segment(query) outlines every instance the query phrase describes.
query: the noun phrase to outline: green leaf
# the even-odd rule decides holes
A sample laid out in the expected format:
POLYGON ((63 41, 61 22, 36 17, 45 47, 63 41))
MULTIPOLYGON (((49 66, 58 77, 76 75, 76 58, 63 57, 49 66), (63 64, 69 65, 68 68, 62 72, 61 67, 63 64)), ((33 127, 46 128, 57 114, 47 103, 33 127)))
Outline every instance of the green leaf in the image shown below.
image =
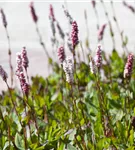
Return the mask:
POLYGON ((9 146, 9 142, 6 142, 4 146, 3 150, 6 150, 8 147, 9 146))
POLYGON ((125 150, 134 150, 135 147, 133 146, 130 147, 125 150))
POLYGON ((32 144, 31 143, 30 148, 31 148, 35 150, 37 148, 38 144, 36 143, 32 144))
POLYGON ((67 144, 67 150, 77 150, 73 145, 69 144, 67 144))
POLYGON ((20 150, 25 150, 24 141, 22 137, 17 133, 16 132, 15 139, 15 143, 16 147, 20 150))
POLYGON ((65 144, 63 143, 61 143, 58 149, 59 150, 64 150, 65 144))
POLYGON ((76 129, 75 129, 70 133, 69 138, 69 140, 73 141, 74 139, 75 133, 76 135, 76 129))
POLYGON ((131 131, 130 129, 130 133, 129 140, 131 145, 135 144, 134 143, 134 133, 133 128, 131 131))
POLYGON ((125 38, 123 42, 123 46, 126 46, 128 42, 128 37, 126 35, 125 38))
POLYGON ((40 147, 33 150, 45 150, 45 147, 43 146, 40 147))

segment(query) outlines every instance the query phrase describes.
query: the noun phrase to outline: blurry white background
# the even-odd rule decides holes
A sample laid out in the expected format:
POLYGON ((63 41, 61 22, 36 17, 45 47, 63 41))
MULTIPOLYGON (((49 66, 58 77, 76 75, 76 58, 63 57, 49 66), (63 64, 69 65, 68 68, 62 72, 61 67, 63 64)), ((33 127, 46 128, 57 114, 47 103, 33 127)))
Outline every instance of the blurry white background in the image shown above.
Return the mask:
MULTIPOLYGON (((14 71, 15 69, 15 65, 16 61, 15 56, 16 56, 16 52, 21 51, 23 46, 26 46, 28 53, 30 63, 28 71, 29 75, 37 75, 35 74, 46 76, 49 74, 47 63, 47 59, 41 46, 39 43, 38 37, 35 29, 35 25, 32 19, 29 6, 30 1, 23 1, 19 0, 17 1, 0 1, 0 6, 5 12, 8 24, 7 28, 9 32, 11 43, 12 57, 13 55, 12 62, 14 65, 14 71)), ((49 5, 52 4, 54 9, 55 16, 64 31, 68 31, 68 23, 66 18, 63 12, 62 5, 66 5, 72 17, 77 21, 79 30, 79 39, 85 43, 85 40, 87 35, 86 30, 86 26, 84 16, 84 10, 86 10, 88 18, 89 34, 89 40, 91 49, 95 50, 97 43, 97 20, 90 0, 88 1, 75 0, 73 1, 59 1, 55 0, 51 1, 47 1, 34 1, 34 5, 37 15, 39 18, 38 25, 42 36, 48 50, 50 54, 52 54, 52 50, 50 38, 51 38, 51 30, 49 18, 48 19, 49 13, 49 5)), ((116 16, 121 29, 124 31, 124 35, 128 36, 128 48, 130 51, 134 51, 135 45, 135 15, 128 9, 123 5, 122 0, 114 0, 114 7, 116 16)), ((1 16, 0 17, 0 65, 2 65, 6 71, 10 74, 8 59, 8 45, 5 30, 2 23, 1 16)), ((115 23, 113 20, 113 16, 110 1, 106 0, 105 3, 106 8, 109 14, 109 18, 111 19, 116 42, 116 48, 120 53, 122 52, 120 35, 119 34, 115 23)), ((105 29, 104 40, 104 50, 108 53, 110 53, 112 49, 112 42, 111 38, 109 34, 109 26, 105 29)), ((100 26, 107 22, 102 4, 98 1, 96 5, 97 10, 99 15, 99 20, 100 26)), ((5 85, 4 85, 2 80, 0 78, 0 90, 5 89, 5 85)), ((135 1, 127 1, 129 4, 135 7, 135 1)))

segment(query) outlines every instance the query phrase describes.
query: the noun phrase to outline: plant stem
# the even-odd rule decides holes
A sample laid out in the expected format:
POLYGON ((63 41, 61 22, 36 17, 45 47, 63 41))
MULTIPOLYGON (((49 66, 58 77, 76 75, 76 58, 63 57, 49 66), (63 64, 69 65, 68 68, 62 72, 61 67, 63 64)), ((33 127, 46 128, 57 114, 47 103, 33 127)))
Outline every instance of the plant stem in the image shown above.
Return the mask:
POLYGON ((10 126, 8 126, 8 133, 9 145, 9 150, 11 146, 10 139, 10 126))
POLYGON ((7 28, 5 28, 7 38, 8 42, 8 48, 9 62, 10 70, 11 82, 11 86, 13 86, 13 75, 14 75, 12 61, 12 56, 10 55, 12 55, 10 43, 10 39, 7 28))
POLYGON ((27 78, 28 83, 30 86, 30 83, 28 73, 26 67, 25 70, 27 78))
POLYGON ((80 42, 80 46, 82 51, 83 57, 84 62, 85 62, 85 58, 84 51, 82 44, 82 42, 80 42))
MULTIPOLYGON (((76 113, 77 114, 79 114, 76 104, 76 102, 74 98, 73 97, 73 92, 72 94, 73 90, 72 83, 71 85, 71 91, 73 103, 74 107, 75 117, 77 117, 76 113)), ((84 150, 87 150, 86 144, 84 140, 83 131, 81 127, 80 120, 78 124, 79 126, 79 128, 82 134, 83 135, 80 135, 82 139, 82 142, 84 146, 84 150)))
POLYGON ((24 136, 25 146, 26 150, 27 150, 27 141, 26 143, 27 139, 25 126, 24 128, 20 118, 16 108, 16 104, 14 102, 12 98, 12 95, 11 90, 7 82, 5 82, 8 88, 8 89, 10 96, 11 101, 13 105, 15 111, 20 123, 22 128, 23 128, 23 132, 24 136))
POLYGON ((63 69, 63 64, 61 64, 61 68, 62 68, 61 70, 62 82, 60 89, 61 89, 62 96, 62 100, 64 100, 63 90, 64 86, 64 80, 63 69))
POLYGON ((113 49, 115 49, 115 45, 114 32, 113 31, 111 22, 109 18, 108 13, 107 11, 103 0, 100 0, 102 4, 106 18, 108 22, 110 30, 111 37, 113 46, 113 49))
POLYGON ((26 150, 27 150, 28 146, 27 148, 27 137, 26 132, 26 128, 24 127, 23 129, 24 137, 25 149, 26 150))
MULTIPOLYGON (((35 123, 35 127, 37 131, 38 139, 38 143, 39 141, 39 136, 40 138, 39 134, 39 130, 36 118, 37 118, 36 112, 34 107, 35 107, 33 103, 33 106, 30 106, 28 103, 28 97, 26 96, 27 103, 31 109, 32 110, 33 118, 33 119, 35 123)), ((33 95, 32 98, 33 102, 34 100, 33 99, 33 95)))
POLYGON ((17 116, 18 116, 19 121, 22 127, 22 124, 18 113, 16 108, 16 104, 14 102, 12 98, 12 95, 11 90, 7 82, 5 82, 8 88, 9 94, 10 94, 10 98, 12 103, 17 116))
POLYGON ((110 0, 113 13, 114 20, 116 24, 117 28, 121 38, 123 50, 127 53, 129 53, 128 49, 126 45, 123 45, 124 41, 124 39, 122 31, 120 29, 119 23, 118 23, 115 12, 113 4, 113 2, 114 1, 110 0), (125 49, 124 50, 124 48, 125 48, 125 49))
POLYGON ((41 35, 39 31, 38 24, 36 22, 35 26, 36 24, 36 30, 37 34, 39 37, 39 41, 44 51, 48 58, 49 60, 50 57, 46 48, 45 44, 42 39, 41 35))

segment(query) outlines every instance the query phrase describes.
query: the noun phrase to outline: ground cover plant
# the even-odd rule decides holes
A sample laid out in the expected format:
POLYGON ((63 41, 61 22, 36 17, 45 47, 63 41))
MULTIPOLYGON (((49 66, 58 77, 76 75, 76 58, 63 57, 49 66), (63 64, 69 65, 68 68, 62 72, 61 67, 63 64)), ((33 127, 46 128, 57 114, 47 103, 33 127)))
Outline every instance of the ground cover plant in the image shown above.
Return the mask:
MULTIPOLYGON (((1 9, 2 20, 5 28, 9 45, 9 64, 11 72, 10 77, 6 72, 4 68, 0 65, 0 76, 7 86, 8 91, 2 91, 0 98, 0 149, 5 150, 78 150, 134 150, 135 144, 135 81, 134 54, 129 51, 127 47, 128 40, 122 33, 116 17, 113 5, 113 1, 110 2, 114 13, 114 21, 118 28, 121 39, 123 54, 119 54, 116 48, 114 35, 112 25, 103 1, 101 0, 108 23, 101 26, 97 23, 98 37, 97 35, 98 43, 95 54, 92 53, 91 49, 87 55, 79 38, 78 33, 79 31, 77 23, 72 17, 66 8, 63 5, 62 8, 69 22, 70 30, 69 34, 64 32, 56 18, 52 5, 50 5, 50 12, 49 16, 52 32, 52 46, 56 49, 59 62, 55 62, 49 54, 41 36, 39 27, 38 26, 38 17, 33 3, 30 3, 30 12, 34 21, 37 34, 40 43, 48 58, 49 67, 52 69, 52 73, 46 78, 40 76, 30 77, 28 71, 30 63, 27 51, 27 47, 23 47, 21 52, 18 52, 16 56, 16 68, 14 74, 11 59, 12 53, 10 46, 10 41, 6 17, 3 10, 1 9), (107 25, 109 27, 113 45, 112 51, 111 55, 105 54, 102 44, 105 30, 107 25), (66 44, 71 52, 71 56, 66 56, 65 49, 65 36, 69 37, 66 44), (17 77, 20 88, 13 88, 13 76, 17 77), (58 48, 59 39, 55 37, 57 31, 63 41, 62 43, 58 48), (11 78, 11 85, 8 84, 7 78, 11 78), (80 46, 81 52, 77 50, 80 46), (83 57, 84 58, 80 58, 80 52, 83 57)), ((98 16, 98 12, 96 8, 96 1, 90 1, 97 17, 98 16)), ((128 4, 124 0, 123 4, 134 13, 134 7, 128 4)), ((87 37, 86 42, 87 49, 90 49, 90 45, 87 37)), ((85 12, 86 26, 87 24, 87 13, 85 12)))

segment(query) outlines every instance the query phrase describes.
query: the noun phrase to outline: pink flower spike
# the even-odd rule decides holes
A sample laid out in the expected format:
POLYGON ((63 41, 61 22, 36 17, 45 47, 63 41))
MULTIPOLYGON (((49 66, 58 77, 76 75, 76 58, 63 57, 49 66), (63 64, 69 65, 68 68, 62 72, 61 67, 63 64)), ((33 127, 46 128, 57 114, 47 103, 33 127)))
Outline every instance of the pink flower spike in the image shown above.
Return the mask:
POLYGON ((62 45, 58 50, 58 57, 60 62, 63 63, 64 59, 65 61, 65 56, 64 47, 62 45))
POLYGON ((98 45, 95 59, 95 65, 96 65, 98 69, 100 69, 102 65, 102 54, 101 45, 98 45))
POLYGON ((2 8, 0 11, 1 13, 3 24, 6 29, 7 26, 7 22, 5 14, 2 8))
POLYGON ((38 18, 35 11, 34 4, 32 1, 30 4, 30 9, 32 17, 34 22, 37 23, 38 19, 38 18))
POLYGON ((17 65, 16 70, 16 74, 18 77, 19 79, 20 73, 21 72, 23 72, 22 62, 21 53, 17 53, 16 56, 16 61, 17 65))
POLYGON ((16 61, 17 63, 16 75, 18 78, 19 79, 21 88, 23 93, 27 96, 28 96, 29 90, 29 86, 26 82, 25 76, 23 70, 23 66, 26 70, 28 66, 28 64, 27 53, 25 49, 25 46, 22 51, 22 53, 17 53, 16 61))
POLYGON ((125 64, 124 74, 124 78, 130 78, 132 73, 133 65, 134 55, 133 54, 129 54, 126 65, 125 64))
POLYGON ((79 42, 78 38, 78 34, 79 30, 78 32, 78 26, 75 20, 74 22, 73 20, 72 25, 72 30, 71 37, 73 49, 75 49, 76 46, 79 42))
POLYGON ((22 61, 22 65, 25 69, 26 71, 27 69, 27 68, 29 65, 29 61, 27 56, 27 52, 25 47, 24 46, 21 54, 22 61))
POLYGON ((22 89, 25 95, 28 97, 29 93, 29 88, 30 90, 29 84, 27 84, 26 81, 22 87, 22 89))
POLYGON ((29 90, 29 86, 26 82, 26 80, 23 72, 21 72, 19 77, 22 90, 25 95, 28 96, 29 90))

